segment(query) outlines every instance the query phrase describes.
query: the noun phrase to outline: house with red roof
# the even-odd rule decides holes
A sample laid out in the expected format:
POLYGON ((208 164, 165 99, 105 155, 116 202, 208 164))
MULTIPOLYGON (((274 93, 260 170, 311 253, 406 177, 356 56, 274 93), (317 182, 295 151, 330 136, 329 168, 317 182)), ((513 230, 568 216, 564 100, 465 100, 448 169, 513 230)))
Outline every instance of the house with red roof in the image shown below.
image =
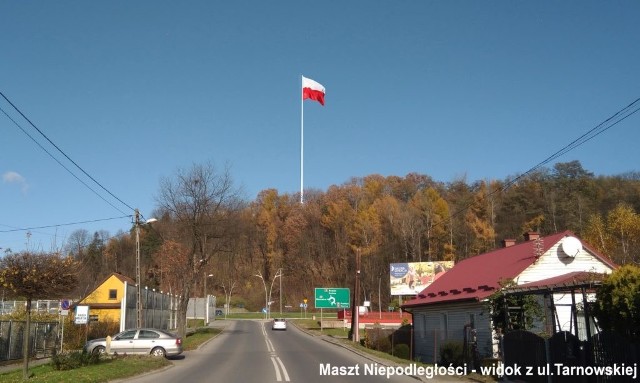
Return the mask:
MULTIPOLYGON (((543 237, 536 233, 525 233, 524 242, 518 243, 514 240, 504 240, 502 248, 463 260, 412 299, 406 302, 402 307, 413 314, 414 336, 414 357, 426 363, 438 363, 441 345, 448 341, 464 341, 466 332, 473 328, 478 354, 483 358, 496 356, 498 349, 498 337, 494 334, 487 299, 502 288, 501 283, 509 279, 519 286, 541 287, 540 281, 551 283, 560 283, 585 272, 608 275, 616 266, 613 262, 576 237, 570 230, 543 237)), ((557 312, 556 331, 566 331, 571 325, 571 307, 566 307, 567 294, 552 294, 557 312)))

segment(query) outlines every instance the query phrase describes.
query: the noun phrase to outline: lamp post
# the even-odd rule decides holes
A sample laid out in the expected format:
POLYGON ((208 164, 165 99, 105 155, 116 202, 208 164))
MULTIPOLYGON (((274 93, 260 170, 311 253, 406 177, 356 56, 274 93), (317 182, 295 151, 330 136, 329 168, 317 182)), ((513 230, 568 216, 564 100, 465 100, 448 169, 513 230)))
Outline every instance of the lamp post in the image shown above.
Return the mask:
POLYGON ((266 284, 264 279, 260 272, 257 274, 253 276, 259 277, 262 281, 264 289, 265 295, 265 319, 267 319, 268 305, 268 300, 266 284))
POLYGON ((209 274, 207 275, 205 271, 204 276, 204 285, 203 287, 205 300, 207 296, 207 278, 212 277, 213 277, 213 274, 209 274))
POLYGON ((225 319, 227 319, 227 316, 229 312, 229 308, 231 296, 233 290, 235 286, 235 282, 233 282, 230 287, 230 289, 228 292, 224 283, 222 285, 225 295, 225 319))
POLYGON ((282 268, 279 269, 280 275, 280 281, 279 279, 280 286, 279 293, 280 297, 279 300, 280 316, 282 316, 282 287, 283 277, 282 268))
MULTIPOLYGON (((140 221, 140 214, 138 209, 135 209, 135 220, 136 242, 136 282, 137 286, 136 307, 136 327, 141 329, 142 325, 142 308, 141 279, 140 254, 140 227, 142 224, 140 221)), ((144 224, 152 223, 158 220, 154 218, 152 218, 147 220, 144 224)))
POLYGON ((202 275, 204 275, 204 283, 203 287, 204 293, 204 320, 205 326, 209 324, 209 302, 207 292, 207 278, 212 277, 213 277, 213 274, 208 274, 207 276, 206 272, 202 275))
MULTIPOLYGON (((270 312, 271 296, 272 289, 276 278, 281 277, 282 275, 282 269, 280 268, 274 277, 271 284, 269 292, 269 298, 267 310, 267 313, 269 316, 270 312)), ((281 283, 280 286, 280 314, 282 314, 281 303, 282 298, 281 297, 281 283)), ((267 319, 269 318, 268 316, 267 319)))

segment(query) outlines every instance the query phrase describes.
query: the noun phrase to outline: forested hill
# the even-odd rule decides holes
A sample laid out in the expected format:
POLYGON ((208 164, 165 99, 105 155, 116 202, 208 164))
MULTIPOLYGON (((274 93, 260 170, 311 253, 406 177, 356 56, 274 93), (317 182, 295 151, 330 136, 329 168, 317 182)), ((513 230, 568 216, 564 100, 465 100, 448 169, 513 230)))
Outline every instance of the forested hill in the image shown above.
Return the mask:
MULTIPOLYGON (((296 309, 303 297, 313 297, 313 287, 350 287, 353 283, 355 252, 362 255, 362 286, 365 297, 376 296, 380 285, 384 307, 389 302, 388 279, 389 263, 441 260, 460 260, 498 248, 502 239, 514 238, 520 241, 524 232, 537 231, 543 235, 570 230, 618 264, 640 264, 640 172, 609 176, 594 176, 576 160, 524 175, 516 175, 504 180, 482 180, 470 182, 460 179, 447 183, 435 181, 426 175, 410 174, 403 177, 372 175, 354 179, 324 191, 307 189, 303 205, 298 194, 281 194, 276 190, 263 190, 254 201, 226 203, 223 210, 212 212, 200 208, 191 221, 186 220, 173 209, 161 204, 154 216, 160 218, 153 228, 142 227, 142 265, 144 285, 174 291, 181 275, 193 275, 193 294, 201 296, 204 280, 208 280, 208 292, 222 297, 233 287, 233 296, 244 299, 247 307, 257 309, 264 300, 264 289, 279 293, 278 271, 283 275, 283 301, 296 309), (198 263, 199 256, 207 260, 201 269, 198 263)), ((85 281, 81 290, 85 291, 109 273, 116 271, 133 277, 135 273, 135 236, 126 234, 109 238, 105 233, 97 233, 92 237, 79 230, 70 237, 66 251, 83 261, 85 281)), ((212 180, 198 178, 197 172, 178 179, 196 178, 191 185, 205 185, 212 180)), ((191 195, 184 204, 195 203, 196 197, 191 195)))

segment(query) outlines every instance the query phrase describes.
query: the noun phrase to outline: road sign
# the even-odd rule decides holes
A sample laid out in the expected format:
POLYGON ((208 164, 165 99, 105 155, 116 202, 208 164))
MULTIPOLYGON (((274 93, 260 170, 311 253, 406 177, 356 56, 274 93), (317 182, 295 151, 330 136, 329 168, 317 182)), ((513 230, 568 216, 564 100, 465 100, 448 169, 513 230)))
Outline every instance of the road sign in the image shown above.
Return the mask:
POLYGON ((350 290, 347 288, 315 288, 315 308, 336 308, 341 309, 350 307, 350 290))
POLYGON ((89 316, 89 306, 76 306, 75 320, 75 324, 88 324, 89 316))

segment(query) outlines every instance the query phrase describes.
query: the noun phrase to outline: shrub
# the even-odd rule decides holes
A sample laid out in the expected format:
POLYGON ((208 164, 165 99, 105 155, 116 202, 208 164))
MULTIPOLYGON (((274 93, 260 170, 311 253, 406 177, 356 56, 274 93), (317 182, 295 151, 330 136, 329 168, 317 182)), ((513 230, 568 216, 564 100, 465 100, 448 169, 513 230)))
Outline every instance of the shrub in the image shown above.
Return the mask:
POLYGON ((440 364, 445 365, 461 366, 464 364, 463 343, 459 341, 446 341, 442 346, 440 350, 440 364))
POLYGON ((110 335, 114 335, 120 331, 119 323, 111 320, 106 320, 99 322, 90 323, 89 326, 83 325, 75 325, 70 315, 64 319, 64 349, 69 350, 76 350, 81 349, 87 340, 90 339, 102 338, 110 335))
POLYGON ((96 354, 91 354, 75 351, 77 352, 63 353, 60 354, 55 352, 54 353, 51 359, 51 364, 55 370, 69 370, 85 366, 96 364, 100 362, 100 355, 96 354))
POLYGON ((408 345, 403 343, 398 343, 400 344, 396 344, 393 348, 393 355, 399 358, 406 359, 410 359, 410 349, 408 345))
POLYGON ((386 331, 378 325, 376 325, 371 329, 366 329, 365 334, 363 341, 361 339, 362 344, 367 348, 387 353, 391 353, 392 349, 391 342, 387 333, 389 331, 386 331))

